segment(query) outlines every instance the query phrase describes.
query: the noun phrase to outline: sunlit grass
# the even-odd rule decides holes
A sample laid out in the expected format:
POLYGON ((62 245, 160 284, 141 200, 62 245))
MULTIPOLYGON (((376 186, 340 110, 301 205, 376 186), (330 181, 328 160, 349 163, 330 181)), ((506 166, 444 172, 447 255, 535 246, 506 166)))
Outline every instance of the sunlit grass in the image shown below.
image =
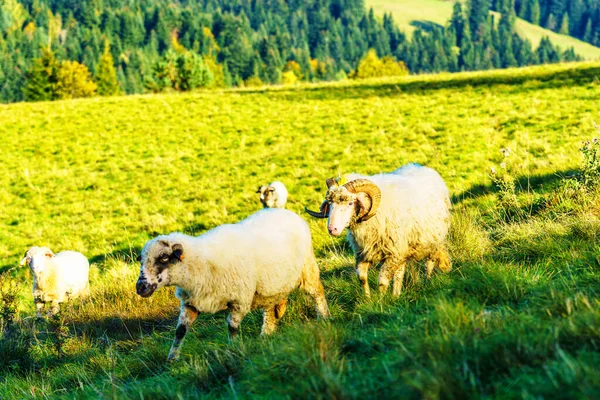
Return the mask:
MULTIPOLYGON (((0 398, 83 398, 266 397, 271 398, 542 397, 597 397, 600 392, 600 256, 600 199, 593 191, 580 195, 563 186, 581 165, 580 142, 595 136, 593 121, 600 121, 600 64, 584 63, 491 72, 434 75, 371 81, 173 95, 140 96, 0 106, 2 135, 0 187, 1 198, 0 271, 19 286, 19 313, 12 331, 0 343, 0 354, 8 354, 0 368, 0 398), (295 292, 278 331, 272 338, 260 338, 261 313, 251 313, 243 322, 240 340, 229 342, 224 314, 202 315, 193 326, 183 347, 181 360, 172 365, 165 364, 179 308, 172 289, 162 289, 149 299, 138 298, 134 288, 138 270, 135 259, 145 241, 157 234, 178 231, 199 234, 218 225, 238 221, 261 207, 255 192, 257 184, 281 179, 290 191, 289 207, 302 215, 305 204, 316 208, 323 199, 326 177, 352 171, 374 174, 414 161, 436 168, 446 180, 454 198, 450 248, 455 270, 425 282, 420 265, 411 266, 406 290, 399 299, 375 294, 371 300, 364 299, 353 269, 354 258, 345 240, 330 238, 322 221, 309 220, 333 321, 318 321, 310 298, 295 292), (61 318, 49 322, 35 320, 29 272, 15 266, 31 244, 82 251, 92 261, 90 298, 64 306, 61 318), (500 148, 511 148, 510 169, 516 181, 519 212, 508 215, 488 174, 503 161, 500 148)), ((376 270, 369 276, 375 288, 376 270)))

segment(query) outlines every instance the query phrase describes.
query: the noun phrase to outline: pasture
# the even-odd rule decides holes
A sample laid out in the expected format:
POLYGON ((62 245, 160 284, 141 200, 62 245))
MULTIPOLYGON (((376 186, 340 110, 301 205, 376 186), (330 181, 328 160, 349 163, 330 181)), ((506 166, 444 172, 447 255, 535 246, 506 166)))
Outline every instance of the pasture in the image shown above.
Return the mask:
MULTIPOLYGON (((452 15, 454 1, 436 0, 367 0, 365 3, 367 7, 372 7, 377 14, 382 14, 386 12, 391 12, 400 29, 407 33, 410 37, 417 26, 427 27, 433 25, 445 26, 452 15)), ((570 47, 574 48, 575 52, 587 60, 600 60, 600 48, 571 36, 557 33, 553 31, 531 23, 521 18, 516 18, 516 29, 520 36, 529 39, 532 43, 534 48, 538 46, 542 38, 546 36, 550 38, 551 42, 564 50, 570 47)), ((499 21, 500 15, 495 12, 491 12, 495 15, 496 21, 499 21)))
MULTIPOLYGON (((247 89, 0 105, 0 129, 2 133, 0 189, 0 265, 1 279, 0 398, 466 398, 592 398, 600 396, 600 199, 596 190, 575 183, 582 163, 581 142, 600 135, 593 122, 600 123, 600 63, 582 63, 508 70, 259 89, 247 89), (146 239, 175 230, 197 235, 221 224, 235 222, 260 209, 256 187, 276 179, 285 182, 290 193, 288 206, 309 221, 333 321, 318 321, 311 299, 298 292, 292 295, 286 315, 273 337, 259 337, 262 315, 254 311, 243 321, 240 337, 229 342, 224 314, 201 315, 189 331, 178 362, 165 364, 179 312, 173 288, 162 289, 146 300, 134 294, 139 265, 135 260, 146 239), (324 198, 326 177, 353 171, 371 174, 392 170, 410 161, 436 168, 449 185, 454 206, 450 242, 454 271, 424 282, 422 265, 413 265, 401 298, 376 294, 365 300, 353 268, 354 258, 345 239, 330 238, 322 220, 313 220, 302 210, 306 204, 315 210, 324 198), (30 245, 47 245, 56 252, 67 248, 85 253, 91 262, 91 297, 65 306, 59 317, 49 321, 35 320, 29 271, 16 265, 30 245), (491 167, 515 187, 492 183, 491 167), (507 158, 500 149, 511 149, 507 158)), ((377 270, 371 269, 371 288, 376 289, 377 270)))

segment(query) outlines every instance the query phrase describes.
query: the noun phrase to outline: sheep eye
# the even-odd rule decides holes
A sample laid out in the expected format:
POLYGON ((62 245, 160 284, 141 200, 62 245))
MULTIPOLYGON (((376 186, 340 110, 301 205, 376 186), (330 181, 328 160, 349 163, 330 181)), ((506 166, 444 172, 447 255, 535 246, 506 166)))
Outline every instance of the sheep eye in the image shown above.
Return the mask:
POLYGON ((350 201, 349 204, 349 206, 353 206, 354 205, 354 201, 350 201))
POLYGON ((160 260, 161 262, 166 263, 169 261, 169 256, 163 256, 160 260))

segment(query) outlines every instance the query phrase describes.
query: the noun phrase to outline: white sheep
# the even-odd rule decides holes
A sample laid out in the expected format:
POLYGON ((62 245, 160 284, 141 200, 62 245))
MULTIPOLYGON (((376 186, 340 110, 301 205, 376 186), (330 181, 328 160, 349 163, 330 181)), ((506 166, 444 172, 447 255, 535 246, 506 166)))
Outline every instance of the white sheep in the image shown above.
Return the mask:
POLYGON ((393 278, 393 295, 400 296, 407 261, 426 259, 426 272, 428 279, 436 265, 445 273, 451 270, 450 259, 446 247, 446 237, 448 233, 450 221, 450 202, 448 189, 440 175, 432 169, 415 164, 409 164, 391 173, 374 175, 369 177, 353 174, 346 175, 347 184, 339 186, 333 178, 327 180, 328 192, 319 212, 306 210, 310 215, 320 218, 328 218, 328 229, 331 235, 338 236, 348 227, 347 237, 356 255, 356 271, 363 288, 366 297, 370 296, 368 281, 368 268, 382 262, 379 278, 379 291, 385 292, 393 278))
POLYGON ((284 184, 278 181, 274 181, 268 185, 263 185, 259 187, 256 193, 260 193, 260 200, 264 208, 285 208, 288 196, 288 192, 284 184))
POLYGON ((33 288, 33 295, 36 308, 36 315, 41 318, 46 302, 51 304, 48 316, 56 314, 59 310, 59 304, 81 296, 87 292, 89 287, 89 262, 83 254, 73 251, 64 251, 54 254, 49 248, 33 246, 27 251, 19 265, 29 265, 34 279, 33 288))
POLYGON ((169 360, 177 358, 181 344, 189 327, 197 317, 199 312, 214 313, 228 309, 230 313, 227 322, 231 337, 235 337, 245 315, 252 309, 261 308, 265 310, 261 334, 271 334, 276 328, 277 322, 284 314, 289 293, 299 286, 315 299, 319 317, 329 317, 329 312, 320 278, 319 269, 313 252, 311 234, 308 224, 292 211, 280 209, 264 209, 235 224, 222 225, 196 237, 175 233, 159 236, 146 243, 139 258, 141 270, 136 286, 137 293, 143 297, 148 297, 157 289, 164 286, 177 286, 176 296, 181 302, 180 313, 174 341, 168 356, 169 360))

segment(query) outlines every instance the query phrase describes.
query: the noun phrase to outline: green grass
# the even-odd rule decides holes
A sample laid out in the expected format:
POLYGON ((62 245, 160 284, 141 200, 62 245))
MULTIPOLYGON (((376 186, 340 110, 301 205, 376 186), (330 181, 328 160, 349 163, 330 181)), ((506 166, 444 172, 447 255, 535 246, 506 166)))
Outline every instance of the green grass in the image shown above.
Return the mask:
MULTIPOLYGON (((453 1, 435 0, 367 0, 366 5, 373 8, 377 13, 391 12, 400 29, 411 35, 414 30, 419 23, 433 23, 444 27, 452 15, 453 1)), ((600 60, 600 48, 567 35, 563 35, 530 23, 517 17, 516 28, 518 33, 531 41, 536 48, 544 36, 548 36, 553 44, 560 46, 564 50, 572 46, 576 53, 588 60, 600 60)))
MULTIPOLYGON (((407 78, 259 89, 106 98, 0 106, 3 140, 0 155, 4 173, 0 175, 0 249, 1 293, 15 284, 19 302, 15 324, 0 328, 0 398, 315 398, 542 398, 596 398, 600 396, 600 196, 568 183, 581 164, 580 143, 596 135, 592 122, 600 120, 600 63, 583 63, 475 73, 412 76, 407 78), (197 234, 223 223, 238 221, 261 207, 255 191, 258 184, 278 179, 288 184, 290 208, 302 214, 304 205, 318 206, 324 197, 324 179, 340 172, 378 173, 414 161, 436 168, 449 184, 454 204, 450 245, 455 270, 425 283, 415 267, 408 275, 406 290, 399 299, 377 295, 365 301, 353 270, 353 257, 345 240, 328 237, 323 221, 309 220, 333 321, 316 321, 312 301, 295 292, 278 332, 270 338, 260 338, 261 314, 254 311, 244 320, 240 339, 229 343, 224 314, 202 315, 189 332, 179 362, 164 364, 174 333, 178 307, 171 287, 145 300, 134 294, 138 267, 134 260, 147 238, 177 230, 197 234), (83 251, 92 262, 91 297, 66 306, 59 320, 35 321, 29 272, 14 266, 31 244, 83 251), (502 147, 511 148, 507 169, 517 182, 517 208, 506 208, 489 177, 490 166, 499 169, 502 147)), ((375 288, 377 270, 369 276, 375 288)))

